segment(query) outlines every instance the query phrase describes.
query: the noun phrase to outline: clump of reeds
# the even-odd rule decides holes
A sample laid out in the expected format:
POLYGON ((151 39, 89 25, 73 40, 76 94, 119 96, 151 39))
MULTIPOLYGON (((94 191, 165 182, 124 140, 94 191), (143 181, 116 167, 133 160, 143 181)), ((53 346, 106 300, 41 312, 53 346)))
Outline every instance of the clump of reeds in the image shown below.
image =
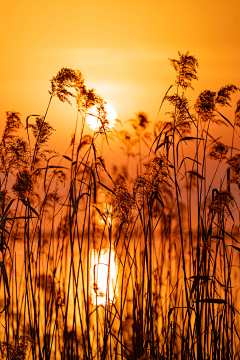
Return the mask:
POLYGON ((1 174, 0 207, 1 303, 1 354, 9 359, 25 359, 28 343, 34 344, 30 354, 32 359, 194 359, 238 359, 240 353, 238 293, 239 245, 239 213, 240 155, 235 151, 234 140, 238 135, 240 107, 238 100, 234 121, 230 121, 220 108, 230 106, 231 96, 239 89, 234 85, 225 85, 215 92, 208 90, 201 92, 192 109, 185 93, 197 78, 198 61, 189 52, 169 61, 177 73, 176 83, 169 88, 162 101, 157 119, 154 125, 143 111, 129 121, 132 131, 120 129, 110 132, 103 99, 92 89, 87 89, 80 71, 63 68, 51 79, 50 100, 44 116, 30 115, 26 121, 27 141, 16 135, 22 126, 19 112, 7 112, 7 119, 0 146, 0 166, 1 174), (75 98, 77 109, 76 125, 67 154, 58 154, 46 146, 54 130, 47 120, 49 107, 54 98, 69 103, 75 98), (112 137, 121 143, 127 157, 127 164, 123 169, 115 167, 112 175, 98 149, 98 140, 101 135, 110 147, 112 137), (84 134, 86 117, 95 105, 100 126, 92 136, 84 134), (226 144, 214 136, 214 126, 231 126, 233 133, 231 143, 226 144), (166 114, 167 120, 158 120, 164 105, 172 108, 166 114), (217 163, 214 174, 210 177, 209 161, 217 163), (130 171, 132 156, 137 166, 136 174, 130 171), (111 279, 113 265, 118 269, 115 279, 111 279), (100 277, 104 274, 105 288, 101 288, 100 277), (108 254, 108 259, 103 259, 102 254, 108 254), (21 259, 18 249, 22 246, 21 259))

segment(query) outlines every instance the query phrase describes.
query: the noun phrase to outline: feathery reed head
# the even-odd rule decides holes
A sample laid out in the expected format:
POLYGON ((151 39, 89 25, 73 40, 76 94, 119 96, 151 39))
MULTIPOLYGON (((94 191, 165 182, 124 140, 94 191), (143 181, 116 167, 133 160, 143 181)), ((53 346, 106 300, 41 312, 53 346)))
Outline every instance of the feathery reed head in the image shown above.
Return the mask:
POLYGON ((230 169, 230 178, 229 182, 232 183, 236 183, 234 184, 240 185, 240 154, 236 154, 231 158, 227 160, 227 164, 229 165, 230 169))
POLYGON ((26 200, 27 198, 31 199, 34 195, 36 184, 36 174, 32 171, 29 170, 25 168, 21 170, 16 174, 16 178, 15 182, 12 187, 13 192, 15 193, 18 198, 24 199, 26 200))
POLYGON ((216 117, 216 105, 222 106, 231 106, 229 102, 231 100, 230 95, 231 93, 235 93, 238 89, 235 85, 228 85, 221 87, 221 88, 218 92, 218 93, 207 90, 201 92, 197 99, 195 104, 194 107, 196 111, 199 115, 202 121, 204 122, 209 120, 216 123, 217 124, 223 124, 227 125, 227 124, 224 120, 217 118, 216 117))
POLYGON ((74 88, 75 90, 75 85, 77 82, 80 83, 79 74, 76 73, 76 71, 70 68, 63 68, 50 80, 51 84, 51 89, 48 93, 53 97, 58 97, 58 99, 62 102, 67 102, 71 104, 69 97, 74 97, 76 96, 74 92, 70 91, 70 90, 74 88))
POLYGON ((170 177, 167 158, 163 155, 159 155, 154 157, 150 164, 146 165, 146 170, 143 175, 139 175, 135 180, 133 190, 134 197, 139 203, 141 205, 155 195, 162 195, 162 190, 165 185, 170 185, 170 177))
POLYGON ((237 105, 235 112, 235 124, 236 126, 240 126, 240 100, 238 100, 237 105))
POLYGON ((119 178, 116 182, 115 184, 114 191, 114 195, 112 195, 112 217, 114 217, 118 218, 121 222, 125 222, 127 223, 131 222, 132 212, 135 207, 135 201, 133 197, 128 190, 128 189, 124 181, 124 180, 119 178))
POLYGON ((207 121, 209 120, 214 121, 215 119, 215 104, 216 92, 213 92, 209 90, 204 90, 206 91, 201 92, 197 99, 195 104, 194 107, 196 111, 200 117, 202 121, 207 121))
POLYGON ((189 50, 186 54, 182 54, 178 51, 179 58, 178 60, 174 59, 169 59, 171 64, 174 68, 177 73, 177 75, 176 84, 181 87, 185 90, 189 87, 193 89, 192 85, 191 84, 192 80, 196 80, 198 79, 196 75, 197 73, 197 68, 199 65, 197 60, 195 56, 189 55, 189 50))
POLYGON ((221 161, 226 158, 226 156, 229 150, 229 147, 223 143, 219 141, 216 141, 212 146, 208 155, 208 157, 212 160, 217 160, 221 161))
POLYGON ((209 206, 210 213, 217 213, 222 215, 226 214, 228 217, 231 213, 231 208, 235 205, 234 198, 229 192, 225 191, 218 191, 212 200, 212 202, 209 206))
POLYGON ((20 119, 20 114, 19 112, 7 111, 6 114, 7 118, 5 127, 2 139, 6 139, 13 136, 13 133, 17 132, 23 126, 20 119))
POLYGON ((37 116, 34 124, 28 124, 28 128, 31 128, 34 136, 37 141, 37 147, 39 148, 44 145, 49 141, 51 135, 54 130, 52 126, 47 122, 43 116, 37 116))
POLYGON ((216 101, 216 103, 220 105, 221 106, 231 106, 229 102, 231 99, 230 95, 234 93, 238 90, 240 89, 235 86, 236 85, 231 84, 229 85, 228 85, 221 87, 217 94, 216 101))
POLYGON ((25 334, 21 335, 18 339, 18 337, 14 340, 10 342, 5 341, 1 342, 1 349, 5 355, 6 354, 7 354, 9 359, 12 360, 25 360, 27 351, 29 344, 32 348, 34 346, 34 342, 31 337, 25 334))

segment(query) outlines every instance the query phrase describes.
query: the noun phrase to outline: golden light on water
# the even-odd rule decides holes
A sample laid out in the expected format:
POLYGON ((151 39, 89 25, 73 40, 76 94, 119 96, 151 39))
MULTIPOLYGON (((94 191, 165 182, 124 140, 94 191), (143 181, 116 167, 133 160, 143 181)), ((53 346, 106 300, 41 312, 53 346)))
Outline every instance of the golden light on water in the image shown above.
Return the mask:
POLYGON ((110 304, 115 302, 115 297, 117 294, 116 284, 117 282, 117 265, 115 259, 115 251, 112 249, 103 249, 99 251, 94 248, 90 254, 91 258, 90 259, 91 262, 90 275, 91 299, 93 304, 102 305, 110 304))
MULTIPOLYGON (((86 118, 88 126, 94 131, 97 131, 101 126, 102 125, 100 120, 98 119, 97 114, 98 116, 97 109, 94 107, 89 110, 89 111, 86 118)), ((115 120, 117 119, 117 114, 115 110, 111 105, 107 104, 105 106, 107 115, 106 118, 108 120, 108 124, 107 126, 108 128, 112 128, 115 124, 115 120)))

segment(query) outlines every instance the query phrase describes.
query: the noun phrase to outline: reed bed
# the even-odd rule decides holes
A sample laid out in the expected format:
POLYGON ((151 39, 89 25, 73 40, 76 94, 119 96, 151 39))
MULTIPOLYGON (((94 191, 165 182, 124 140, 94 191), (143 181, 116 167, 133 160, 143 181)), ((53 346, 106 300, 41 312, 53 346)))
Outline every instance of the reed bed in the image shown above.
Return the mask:
POLYGON ((145 359, 240 359, 239 301, 239 217, 240 155, 234 147, 239 143, 240 101, 237 102, 234 120, 226 117, 222 108, 230 106, 231 95, 240 90, 234 85, 228 85, 215 92, 207 90, 200 93, 192 109, 185 94, 197 77, 198 62, 193 55, 179 53, 179 58, 169 60, 176 72, 176 83, 170 86, 162 101, 157 119, 152 123, 144 113, 139 113, 128 124, 129 131, 119 123, 115 130, 109 128, 103 99, 92 89, 87 89, 80 71, 63 68, 51 79, 50 98, 45 116, 29 115, 25 123, 26 141, 17 134, 22 125, 18 112, 8 112, 0 147, 1 173, 0 208, 1 224, 0 263, 1 267, 0 300, 0 357, 6 359, 145 359), (53 130, 48 121, 48 110, 55 98, 63 102, 77 101, 77 120, 68 151, 64 155, 48 149, 47 145, 53 130), (126 156, 126 166, 109 169, 99 151, 99 137, 111 148, 112 140, 122 146, 126 156), (100 126, 91 137, 85 133, 86 118, 95 105, 100 126), (228 146, 214 135, 216 126, 232 128, 232 138, 228 146), (129 171, 134 158, 136 173, 129 171), (168 106, 168 114, 162 115, 163 107, 168 106))

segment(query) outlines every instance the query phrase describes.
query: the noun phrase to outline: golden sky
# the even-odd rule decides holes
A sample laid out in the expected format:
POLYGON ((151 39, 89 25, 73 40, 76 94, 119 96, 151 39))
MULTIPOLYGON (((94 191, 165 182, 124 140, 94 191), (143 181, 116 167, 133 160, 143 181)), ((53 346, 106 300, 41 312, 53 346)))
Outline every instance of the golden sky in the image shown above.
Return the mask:
MULTIPOLYGON (((116 110, 120 119, 125 120, 134 116, 137 111, 145 111, 150 117, 155 120, 162 97, 167 89, 175 80, 174 70, 170 65, 168 58, 177 58, 177 51, 184 53, 189 50, 191 55, 195 55, 199 62, 198 82, 192 83, 196 91, 195 98, 202 89, 218 90, 221 86, 232 83, 240 87, 240 0, 234 0, 137 0, 123 0, 119 1, 109 0, 9 0, 1 3, 0 31, 1 35, 0 98, 0 131, 5 121, 5 111, 15 110, 21 112, 23 122, 28 114, 44 114, 48 101, 49 80, 63 67, 70 67, 82 71, 87 87, 94 87, 103 98, 111 103, 116 110)), ((55 99, 49 113, 48 119, 57 131, 53 140, 60 146, 66 141, 65 151, 69 142, 70 135, 74 128, 76 109, 55 99)))

